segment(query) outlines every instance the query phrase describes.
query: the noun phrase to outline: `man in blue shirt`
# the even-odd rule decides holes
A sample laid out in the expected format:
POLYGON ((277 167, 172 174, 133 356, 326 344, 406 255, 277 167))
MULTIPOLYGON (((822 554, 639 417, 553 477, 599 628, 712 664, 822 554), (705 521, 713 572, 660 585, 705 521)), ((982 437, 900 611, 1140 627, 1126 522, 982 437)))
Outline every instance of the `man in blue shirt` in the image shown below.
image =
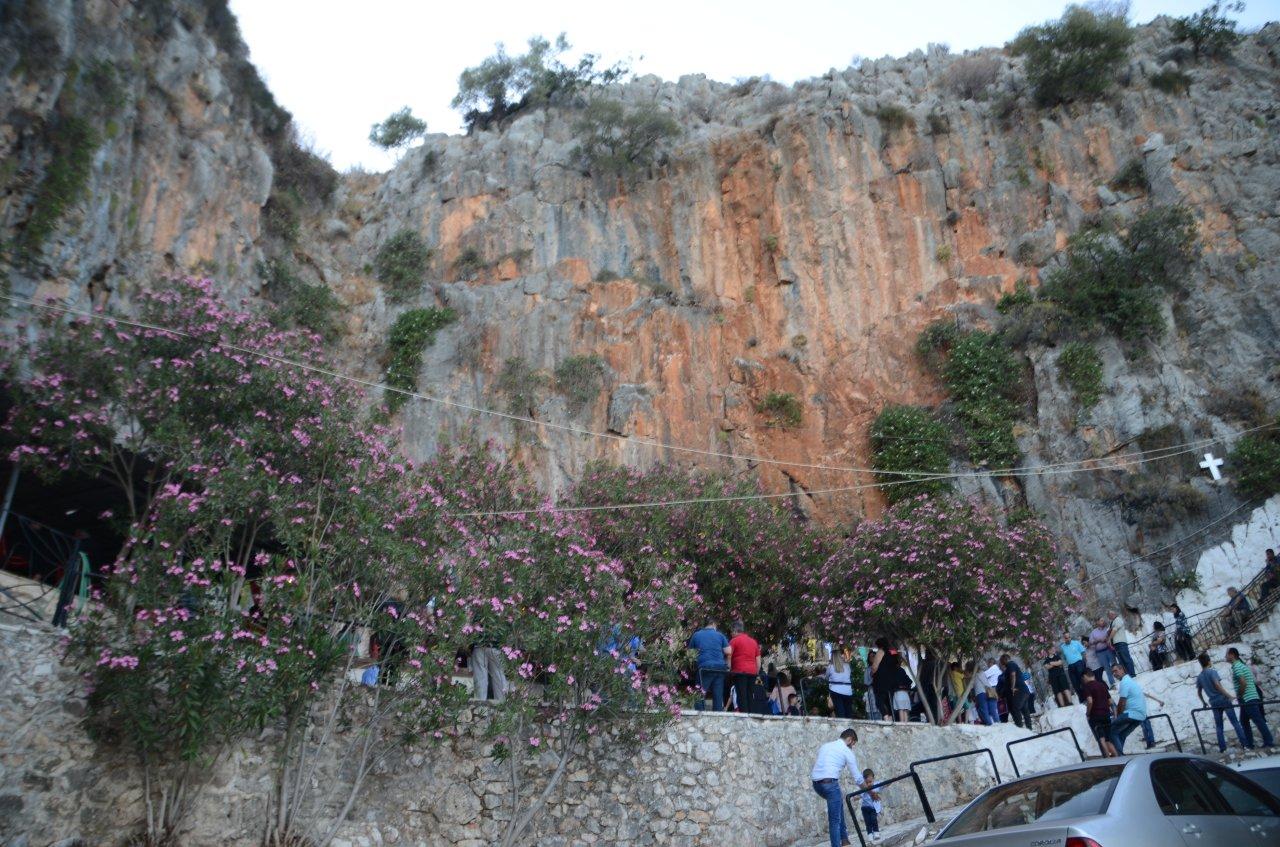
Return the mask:
POLYGON ((1112 669, 1118 681, 1117 688, 1116 716, 1112 724, 1112 742, 1119 754, 1124 755, 1124 742, 1128 735, 1147 718, 1147 709, 1144 693, 1135 679, 1127 674, 1123 666, 1117 662, 1112 669))
POLYGON ((687 647, 697 651, 697 663, 699 682, 704 692, 704 697, 712 699, 712 711, 722 711, 724 707, 724 685, 728 671, 727 656, 731 653, 729 643, 723 634, 718 632, 713 621, 694 633, 690 638, 687 647))
POLYGON ((1197 678, 1196 683, 1198 696, 1202 704, 1212 708, 1215 723, 1218 747, 1221 752, 1225 752, 1227 747, 1224 730, 1224 716, 1229 720, 1242 747, 1248 747, 1245 741, 1245 734, 1232 706, 1233 694, 1225 688, 1218 673, 1212 666, 1212 660, 1207 653, 1203 652, 1197 657, 1202 669, 1197 678))
POLYGON ((1063 638, 1060 648, 1072 686, 1075 691, 1080 702, 1084 703, 1083 686, 1083 675, 1085 667, 1085 648, 1078 638, 1072 638, 1069 632, 1064 631, 1063 638))

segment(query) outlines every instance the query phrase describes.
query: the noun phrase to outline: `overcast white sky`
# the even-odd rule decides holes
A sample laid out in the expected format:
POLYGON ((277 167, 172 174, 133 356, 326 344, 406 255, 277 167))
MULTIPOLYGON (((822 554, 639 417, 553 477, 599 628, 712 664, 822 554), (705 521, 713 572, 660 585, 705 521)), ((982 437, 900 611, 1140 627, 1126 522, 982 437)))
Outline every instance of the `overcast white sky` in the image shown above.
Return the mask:
MULTIPOLYGON (((853 56, 902 55, 931 43, 946 43, 955 51, 1004 43, 1025 25, 1059 17, 1063 0, 804 0, 650 0, 610 4, 580 0, 453 2, 424 0, 230 0, 256 64, 280 103, 292 112, 303 130, 340 170, 360 165, 373 171, 387 168, 395 157, 368 145, 370 126, 406 104, 436 132, 459 132, 461 119, 450 107, 459 72, 491 54, 499 41, 518 54, 530 35, 566 33, 575 48, 600 54, 606 63, 630 57, 633 70, 673 80, 686 73, 702 73, 718 81, 765 74, 786 84, 849 65, 853 56)), ((1209 0, 1134 0, 1130 20, 1144 23, 1159 14, 1183 15, 1203 7, 1209 0)), ((1280 17, 1280 0, 1251 0, 1239 20, 1249 29, 1280 17)))

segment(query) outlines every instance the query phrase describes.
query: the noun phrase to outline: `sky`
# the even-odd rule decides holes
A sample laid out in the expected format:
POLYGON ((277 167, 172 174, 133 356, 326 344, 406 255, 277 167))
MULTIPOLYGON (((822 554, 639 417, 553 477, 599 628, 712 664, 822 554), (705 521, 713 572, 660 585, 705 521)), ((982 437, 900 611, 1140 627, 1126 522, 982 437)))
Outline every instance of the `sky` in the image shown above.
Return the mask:
MULTIPOLYGON (((460 132, 461 118, 450 106, 460 72, 492 54, 497 41, 519 54, 530 36, 566 33, 575 50, 598 53, 606 65, 626 58, 636 73, 650 73, 672 80, 694 72, 722 81, 765 75, 787 84, 849 66, 854 57, 900 56, 933 43, 948 44, 954 52, 1006 43, 1024 26, 1057 18, 1066 4, 1059 0, 791 0, 787 2, 746 0, 646 0, 640 3, 610 4, 580 0, 488 0, 484 3, 396 0, 230 0, 253 59, 278 101, 292 112, 304 136, 339 169, 386 170, 396 157, 367 143, 371 125, 406 105, 428 124, 429 132, 460 132)), ((1129 20, 1144 23, 1159 14, 1186 15, 1203 7, 1209 0, 1133 0, 1129 20)), ((1238 19, 1246 29, 1280 18, 1280 0, 1252 0, 1238 19)))

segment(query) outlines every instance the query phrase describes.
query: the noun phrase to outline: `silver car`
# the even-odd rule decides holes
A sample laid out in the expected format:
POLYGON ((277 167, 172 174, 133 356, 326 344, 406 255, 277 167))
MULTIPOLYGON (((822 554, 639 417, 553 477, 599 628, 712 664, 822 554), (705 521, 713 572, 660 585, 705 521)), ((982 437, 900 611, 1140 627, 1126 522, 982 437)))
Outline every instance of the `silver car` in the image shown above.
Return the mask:
POLYGON ((1093 760, 1041 773, 991 788, 966 806, 939 834, 936 840, 951 845, 979 845, 995 847, 1253 847, 1280 847, 1280 801, 1235 770, 1198 756, 1170 753, 1093 760))
POLYGON ((1242 772, 1250 779, 1265 788, 1278 798, 1280 798, 1280 755, 1273 755, 1249 760, 1236 765, 1237 769, 1242 772))

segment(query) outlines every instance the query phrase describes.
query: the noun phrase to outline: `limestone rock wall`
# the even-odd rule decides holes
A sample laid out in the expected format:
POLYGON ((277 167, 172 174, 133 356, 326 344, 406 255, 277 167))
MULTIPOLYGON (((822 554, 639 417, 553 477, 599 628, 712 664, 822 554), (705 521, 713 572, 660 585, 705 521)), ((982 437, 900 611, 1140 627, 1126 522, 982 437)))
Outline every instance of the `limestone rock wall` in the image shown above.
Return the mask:
POLYGON ((248 61, 231 16, 220 2, 121 3, 110 0, 34 0, 8 5, 0 14, 0 231, 0 265, 17 295, 64 298, 77 306, 127 303, 132 290, 149 284, 158 274, 198 272, 225 280, 230 294, 238 298, 257 290, 250 277, 262 236, 261 213, 276 174, 262 130, 268 112, 278 109, 248 61), (72 199, 38 243, 30 243, 32 224, 59 202, 50 195, 55 184, 72 199), (72 163, 79 155, 88 159, 82 179, 72 163))
MULTIPOLYGON (((653 738, 633 747, 597 745, 569 771, 564 791, 554 801, 536 838, 542 845, 717 845, 731 842, 782 847, 822 836, 823 810, 808 781, 817 746, 836 737, 847 723, 826 719, 758 718, 729 715, 689 715, 653 738)), ((58 634, 0 620, 0 780, 0 845, 45 845, 77 837, 104 847, 123 843, 142 819, 140 778, 133 762, 87 739, 81 720, 85 712, 81 680, 58 661, 58 634)), ((337 847, 401 844, 422 847, 478 847, 492 843, 509 817, 510 786, 506 767, 494 762, 478 731, 483 714, 465 715, 460 735, 442 747, 399 752, 376 774, 342 830, 337 847)), ((275 734, 271 730, 246 743, 209 773, 209 784, 182 843, 195 847, 260 844, 263 811, 272 790, 271 764, 275 734)), ((924 725, 890 725, 859 721, 858 761, 884 778, 904 772, 911 761, 965 750, 991 747, 1004 777, 1012 773, 1003 744, 1028 733, 1011 726, 938 728, 924 725)), ((925 767, 924 780, 934 809, 950 808, 987 787, 990 777, 985 755, 925 767)), ((914 790, 905 782, 885 790, 885 818, 900 821, 921 815, 914 790)), ((1075 749, 1057 737, 1036 747, 1037 768, 1075 761, 1075 749)), ((554 765, 543 760, 521 775, 522 792, 538 791, 554 765)), ((327 780, 334 763, 326 761, 318 778, 327 780)))

